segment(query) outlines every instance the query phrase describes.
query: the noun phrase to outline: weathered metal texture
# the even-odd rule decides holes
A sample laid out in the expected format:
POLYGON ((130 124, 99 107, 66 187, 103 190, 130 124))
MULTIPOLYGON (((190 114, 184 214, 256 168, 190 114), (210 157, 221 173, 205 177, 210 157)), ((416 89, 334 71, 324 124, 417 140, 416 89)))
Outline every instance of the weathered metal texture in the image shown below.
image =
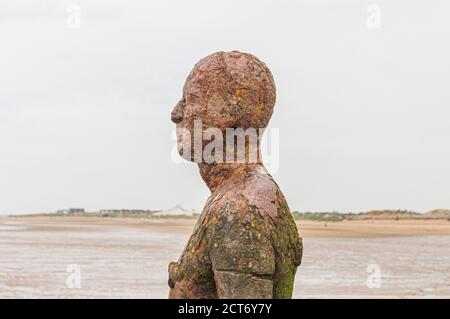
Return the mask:
MULTIPOLYGON (((294 277, 302 256, 302 242, 286 201, 278 186, 260 162, 246 163, 198 163, 201 175, 211 191, 211 195, 179 260, 169 264, 169 298, 290 298, 292 294, 294 277)), ((193 132, 193 120, 202 119, 203 131, 210 127, 218 128, 224 132, 226 128, 265 128, 270 120, 275 102, 275 85, 270 71, 265 64, 251 54, 233 51, 215 53, 199 61, 189 75, 184 86, 183 96, 172 112, 172 119, 177 125, 177 129, 185 128, 193 132)))

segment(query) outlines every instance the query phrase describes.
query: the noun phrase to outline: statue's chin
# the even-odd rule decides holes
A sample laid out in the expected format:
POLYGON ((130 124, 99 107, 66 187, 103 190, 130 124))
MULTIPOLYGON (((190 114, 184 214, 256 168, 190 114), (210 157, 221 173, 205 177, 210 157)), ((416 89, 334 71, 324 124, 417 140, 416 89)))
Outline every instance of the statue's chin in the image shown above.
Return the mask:
POLYGON ((194 162, 194 155, 192 154, 184 154, 183 150, 183 146, 179 144, 178 143, 178 147, 177 149, 180 156, 185 160, 190 162, 194 162))

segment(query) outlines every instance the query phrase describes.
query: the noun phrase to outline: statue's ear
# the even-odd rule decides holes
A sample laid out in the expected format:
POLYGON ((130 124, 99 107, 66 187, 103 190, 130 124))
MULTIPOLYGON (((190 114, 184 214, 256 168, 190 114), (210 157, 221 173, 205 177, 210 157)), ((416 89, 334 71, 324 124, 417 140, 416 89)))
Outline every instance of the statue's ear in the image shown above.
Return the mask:
POLYGON ((238 90, 235 92, 229 92, 226 99, 226 107, 227 105, 226 112, 228 114, 230 118, 229 127, 232 127, 237 128, 242 126, 241 124, 241 120, 244 115, 245 117, 245 105, 244 100, 239 94, 238 90))
POLYGON ((213 115, 209 118, 213 121, 207 124, 220 129, 225 129, 233 126, 236 121, 236 115, 234 111, 233 112, 234 107, 232 103, 231 104, 227 97, 219 93, 213 93, 208 96, 207 107, 208 114, 213 115))

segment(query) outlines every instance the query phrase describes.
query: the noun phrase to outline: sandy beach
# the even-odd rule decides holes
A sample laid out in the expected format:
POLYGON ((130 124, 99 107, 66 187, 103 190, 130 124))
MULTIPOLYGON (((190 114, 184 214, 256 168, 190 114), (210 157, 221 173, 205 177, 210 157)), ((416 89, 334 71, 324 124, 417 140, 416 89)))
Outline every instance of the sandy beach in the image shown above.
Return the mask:
MULTIPOLYGON (((0 217, 0 298, 167 298, 167 264, 179 256, 195 223, 194 219, 155 219, 76 217, 0 217), (73 274, 73 265, 79 270, 80 287, 71 287, 68 282, 73 274)), ((449 298, 450 294, 450 220, 373 220, 330 222, 302 221, 296 222, 304 240, 304 259, 296 277, 294 298, 449 298), (375 287, 369 283, 374 268, 379 270, 379 285, 375 287)))

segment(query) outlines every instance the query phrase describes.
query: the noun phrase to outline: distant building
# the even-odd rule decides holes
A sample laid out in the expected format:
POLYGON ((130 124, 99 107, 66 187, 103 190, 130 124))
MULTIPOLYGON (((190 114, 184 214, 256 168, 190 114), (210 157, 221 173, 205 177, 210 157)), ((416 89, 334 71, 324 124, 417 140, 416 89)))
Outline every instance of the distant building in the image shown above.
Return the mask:
POLYGON ((85 213, 85 209, 83 208, 69 208, 69 209, 68 213, 71 214, 81 214, 85 213))
POLYGON ((148 215, 153 213, 155 212, 150 210, 134 209, 102 209, 104 210, 100 210, 100 214, 106 216, 112 216, 141 215, 148 215))
POLYGON ((154 216, 186 216, 190 217, 195 216, 200 214, 201 213, 194 209, 186 209, 182 207, 180 206, 182 205, 177 205, 177 206, 171 209, 166 210, 157 212, 154 213, 154 216))
POLYGON ((56 213, 60 215, 75 214, 83 214, 85 213, 85 209, 83 208, 68 208, 70 209, 65 209, 57 210, 56 213))

